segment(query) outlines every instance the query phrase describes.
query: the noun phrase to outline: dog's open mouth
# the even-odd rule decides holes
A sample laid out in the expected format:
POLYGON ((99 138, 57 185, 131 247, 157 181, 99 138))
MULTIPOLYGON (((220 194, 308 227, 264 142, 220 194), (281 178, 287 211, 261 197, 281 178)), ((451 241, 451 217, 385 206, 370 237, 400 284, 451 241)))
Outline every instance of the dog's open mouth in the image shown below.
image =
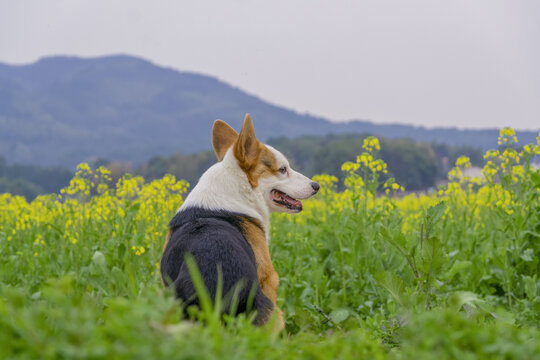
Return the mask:
POLYGON ((274 188, 271 192, 271 199, 277 204, 285 207, 289 210, 296 212, 301 212, 303 208, 301 201, 298 200, 291 197, 285 193, 274 188))

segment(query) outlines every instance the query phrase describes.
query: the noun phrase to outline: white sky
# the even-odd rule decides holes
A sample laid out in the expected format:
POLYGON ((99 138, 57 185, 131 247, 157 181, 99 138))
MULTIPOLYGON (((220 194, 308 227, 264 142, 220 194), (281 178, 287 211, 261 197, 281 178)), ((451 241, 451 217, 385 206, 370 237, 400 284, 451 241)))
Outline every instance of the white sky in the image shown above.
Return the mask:
POLYGON ((379 123, 397 122, 428 126, 497 127, 508 125, 523 129, 540 129, 540 0, 365 0, 212 0, 173 1, 157 0, 0 0, 0 61, 13 64, 30 63, 44 56, 61 54, 87 57, 121 53, 141 56, 160 65, 212 75, 275 104, 335 120, 366 119, 379 123))

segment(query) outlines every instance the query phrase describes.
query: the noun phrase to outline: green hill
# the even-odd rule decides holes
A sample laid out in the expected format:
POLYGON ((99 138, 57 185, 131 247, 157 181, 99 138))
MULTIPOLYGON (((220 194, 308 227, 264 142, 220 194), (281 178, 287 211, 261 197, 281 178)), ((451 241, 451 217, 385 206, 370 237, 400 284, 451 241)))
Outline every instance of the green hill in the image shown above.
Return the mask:
MULTIPOLYGON (((72 169, 79 162, 99 158, 140 164, 154 155, 170 155, 180 150, 186 154, 210 149, 210 131, 213 121, 218 118, 228 121, 234 128, 240 128, 245 113, 252 113, 258 135, 262 140, 282 136, 292 138, 304 135, 326 135, 332 133, 369 133, 390 138, 410 138, 414 140, 445 142, 449 144, 473 145, 484 149, 496 146, 497 130, 428 129, 404 125, 378 125, 368 122, 333 123, 325 119, 295 112, 266 102, 213 77, 161 67, 139 58, 121 55, 88 59, 58 56, 43 59, 30 65, 18 66, 0 64, 0 153, 11 163, 67 166, 72 169)), ((518 132, 519 141, 529 142, 534 140, 536 132, 518 132)))

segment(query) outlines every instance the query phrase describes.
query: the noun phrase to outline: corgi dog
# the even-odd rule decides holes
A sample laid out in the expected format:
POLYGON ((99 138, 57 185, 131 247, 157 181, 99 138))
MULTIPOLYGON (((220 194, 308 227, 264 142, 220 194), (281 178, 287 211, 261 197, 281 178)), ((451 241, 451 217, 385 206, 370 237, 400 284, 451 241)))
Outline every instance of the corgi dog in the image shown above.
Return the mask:
POLYGON ((212 144, 218 159, 201 177, 171 221, 160 264, 161 275, 164 285, 174 287, 177 296, 187 305, 200 305, 185 259, 188 253, 193 257, 210 296, 214 301, 219 278, 222 285, 222 313, 238 313, 256 311, 254 325, 262 325, 268 323, 272 317, 274 326, 278 331, 284 328, 283 314, 276 305, 279 277, 272 264, 268 246, 269 216, 271 212, 299 213, 303 210, 301 200, 309 198, 318 192, 319 184, 292 169, 284 155, 272 147, 262 143, 256 138, 251 117, 247 114, 239 134, 225 122, 216 119, 212 129, 212 144))

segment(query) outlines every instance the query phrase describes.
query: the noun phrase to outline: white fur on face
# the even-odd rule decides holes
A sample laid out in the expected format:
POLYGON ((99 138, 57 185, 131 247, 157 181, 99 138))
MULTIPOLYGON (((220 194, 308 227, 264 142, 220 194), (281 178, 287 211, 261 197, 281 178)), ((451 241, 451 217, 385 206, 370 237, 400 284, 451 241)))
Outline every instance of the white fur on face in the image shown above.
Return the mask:
POLYGON ((279 173, 275 176, 273 176, 259 179, 259 185, 256 190, 261 193, 267 203, 270 211, 275 212, 289 212, 284 208, 275 204, 270 195, 272 190, 275 189, 280 191, 295 199, 306 199, 310 197, 314 194, 314 190, 312 186, 313 181, 300 173, 293 170, 290 166, 288 161, 283 154, 269 145, 265 145, 274 155, 279 168, 285 167, 287 171, 286 175, 279 173))

